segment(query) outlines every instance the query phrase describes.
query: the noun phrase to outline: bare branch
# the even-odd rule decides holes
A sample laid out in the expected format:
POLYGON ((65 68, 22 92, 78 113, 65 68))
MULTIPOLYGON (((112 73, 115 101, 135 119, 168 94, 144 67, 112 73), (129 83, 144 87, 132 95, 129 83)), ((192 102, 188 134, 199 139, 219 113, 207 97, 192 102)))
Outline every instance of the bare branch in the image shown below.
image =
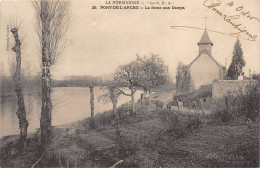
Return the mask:
POLYGON ((67 41, 66 36, 69 26, 70 22, 70 11, 69 13, 70 5, 70 1, 68 0, 57 0, 53 1, 49 0, 45 0, 46 3, 47 1, 47 5, 42 10, 42 0, 36 0, 33 2, 33 6, 35 10, 35 15, 36 19, 35 28, 39 38, 41 46, 43 42, 41 41, 45 38, 48 39, 49 43, 49 50, 50 64, 53 65, 58 61, 63 52, 67 45, 67 41), (49 27, 49 31, 47 35, 47 37, 43 37, 42 32, 42 27, 44 23, 48 22, 49 27))

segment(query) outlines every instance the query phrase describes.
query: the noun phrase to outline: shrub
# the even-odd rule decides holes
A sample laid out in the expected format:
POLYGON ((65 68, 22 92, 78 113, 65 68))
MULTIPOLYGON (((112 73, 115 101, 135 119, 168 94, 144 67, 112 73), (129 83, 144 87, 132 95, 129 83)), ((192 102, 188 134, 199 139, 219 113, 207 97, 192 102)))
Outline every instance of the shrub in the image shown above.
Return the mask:
POLYGON ((214 112, 213 116, 213 120, 218 123, 228 123, 233 120, 233 118, 231 114, 224 109, 225 110, 219 110, 214 112))
POLYGON ((164 110, 163 110, 159 112, 159 116, 161 120, 165 125, 168 132, 172 132, 178 136, 176 137, 182 137, 186 136, 187 132, 187 126, 188 124, 183 121, 178 114, 173 112, 174 111, 164 110))
POLYGON ((232 93, 228 94, 225 98, 215 100, 212 104, 213 118, 213 120, 219 123, 227 123, 235 121, 239 121, 238 122, 250 119, 254 121, 258 118, 259 118, 259 97, 260 99, 259 87, 255 85, 250 84, 245 88, 247 89, 243 92, 241 88, 236 94, 232 93))

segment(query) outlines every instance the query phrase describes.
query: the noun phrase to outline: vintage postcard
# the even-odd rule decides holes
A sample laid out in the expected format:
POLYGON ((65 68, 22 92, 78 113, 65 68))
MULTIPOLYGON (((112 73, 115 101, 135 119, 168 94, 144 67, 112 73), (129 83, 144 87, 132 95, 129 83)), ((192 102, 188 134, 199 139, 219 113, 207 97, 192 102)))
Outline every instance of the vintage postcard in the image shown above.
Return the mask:
POLYGON ((1 0, 0 5, 0 168, 7 168, 259 168, 259 151, 260 47, 260 0, 242 0, 1 0))

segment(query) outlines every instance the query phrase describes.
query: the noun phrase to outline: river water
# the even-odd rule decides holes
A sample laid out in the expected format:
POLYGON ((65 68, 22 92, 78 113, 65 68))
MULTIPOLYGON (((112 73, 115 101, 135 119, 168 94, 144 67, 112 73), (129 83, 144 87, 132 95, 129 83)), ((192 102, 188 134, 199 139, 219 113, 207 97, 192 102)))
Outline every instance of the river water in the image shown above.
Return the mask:
MULTIPOLYGON (((90 92, 88 87, 60 87, 56 88, 53 88, 51 93, 53 106, 52 119, 52 126, 58 126, 71 123, 76 121, 81 120, 90 116, 90 92)), ((0 101, 0 138, 7 135, 19 134, 19 124, 18 119, 16 113, 17 108, 18 108, 16 95, 10 97, 2 98, 0 101)), ((32 132, 40 127, 41 99, 41 93, 25 92, 24 95, 25 103, 27 114, 27 118, 29 123, 28 132, 32 132)), ((112 109, 112 103, 104 103, 103 101, 99 101, 98 97, 105 93, 98 87, 94 87, 95 105, 95 114, 103 112, 112 109)), ((118 102, 118 106, 131 100, 131 98, 127 96, 120 96, 118 102)), ((135 98, 137 100, 140 96, 141 92, 137 91, 135 98)))

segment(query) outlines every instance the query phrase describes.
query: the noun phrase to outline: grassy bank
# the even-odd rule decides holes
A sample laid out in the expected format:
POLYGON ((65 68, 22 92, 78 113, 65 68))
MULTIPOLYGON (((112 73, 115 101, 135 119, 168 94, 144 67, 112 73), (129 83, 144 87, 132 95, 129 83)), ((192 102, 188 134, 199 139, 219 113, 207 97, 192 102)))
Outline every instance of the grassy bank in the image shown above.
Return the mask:
MULTIPOLYGON (((95 117, 95 129, 90 129, 89 124, 91 120, 87 119, 62 128, 54 128, 53 133, 53 142, 50 148, 44 156, 35 167, 110 167, 120 160, 124 161, 116 167, 259 167, 259 125, 257 122, 253 123, 250 130, 245 124, 241 124, 221 126, 217 124, 211 124, 209 116, 201 116, 202 124, 202 128, 189 131, 183 136, 177 136, 174 131, 170 131, 161 116, 163 110, 155 110, 155 106, 151 106, 152 110, 143 109, 138 111, 136 115, 129 115, 122 105, 118 111, 120 115, 118 130, 115 120, 110 111, 99 115, 95 117)), ((28 142, 28 146, 22 151, 19 150, 18 141, 19 136, 11 136, 1 139, 1 167, 31 167, 41 156, 39 149, 39 135, 37 133, 29 135, 28 142)), ((177 114, 174 111, 168 114, 177 114)))

